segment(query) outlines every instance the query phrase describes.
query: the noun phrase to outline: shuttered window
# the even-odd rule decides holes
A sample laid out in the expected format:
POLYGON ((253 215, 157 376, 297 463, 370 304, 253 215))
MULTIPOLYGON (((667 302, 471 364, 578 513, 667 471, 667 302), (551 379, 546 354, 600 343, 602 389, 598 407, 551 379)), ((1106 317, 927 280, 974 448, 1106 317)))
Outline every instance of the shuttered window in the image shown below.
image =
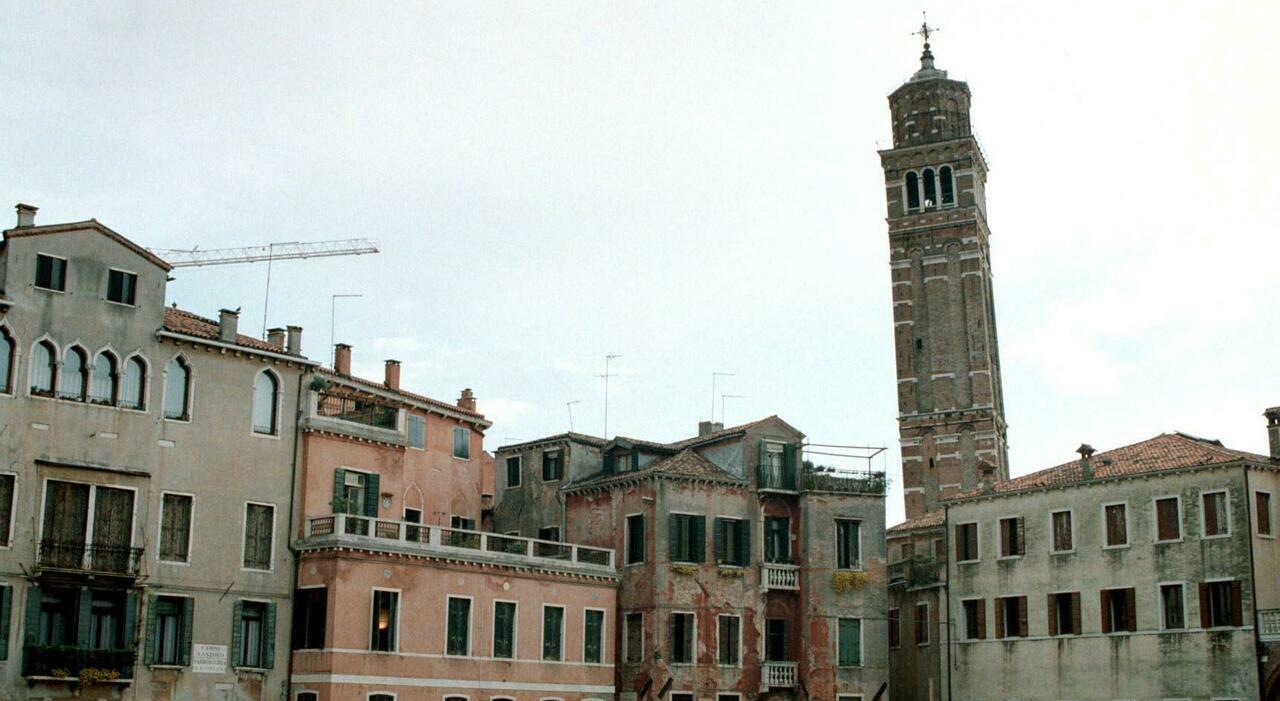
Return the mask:
POLYGON ((900 609, 896 608, 888 609, 887 623, 888 625, 888 643, 890 648, 899 648, 901 643, 900 614, 900 609))
POLYGON ((1027 601, 1025 595, 1015 597, 1000 597, 995 599, 995 610, 996 638, 1024 637, 1028 636, 1027 611, 1027 601))
POLYGON ((1108 547, 1118 547, 1128 545, 1127 513, 1127 506, 1123 504, 1112 504, 1104 506, 1104 544, 1108 547))
POLYGON ((274 506, 247 502, 245 514, 243 567, 247 569, 267 570, 271 569, 274 522, 274 506))
POLYGON ((670 644, 669 655, 672 664, 690 664, 694 662, 693 656, 696 620, 693 613, 676 612, 671 614, 670 623, 670 644))
POLYGON ((967 523, 955 525, 955 546, 957 562, 964 562, 975 561, 979 559, 978 546, 978 523, 967 523))
POLYGON ((626 517, 626 564, 639 564, 645 561, 646 542, 645 517, 641 514, 633 514, 626 517))
POLYGON ((597 664, 602 662, 603 657, 604 611, 588 609, 584 611, 584 646, 583 650, 584 662, 597 664))
POLYGON ((453 432, 453 457, 463 459, 469 459, 470 454, 471 431, 465 427, 454 427, 453 432))
POLYGON ((930 639, 929 607, 927 603, 920 603, 915 606, 914 629, 915 641, 918 646, 928 645, 930 639))
POLYGON ((715 529, 714 538, 716 562, 723 565, 744 566, 748 564, 750 556, 749 536, 750 532, 747 520, 718 518, 715 521, 715 529))
POLYGON ((421 416, 410 414, 407 418, 407 438, 409 447, 417 449, 425 449, 425 419, 421 416))
POLYGON ((678 514, 670 514, 669 529, 670 559, 674 562, 700 563, 705 561, 705 517, 700 515, 678 514))
POLYGON ((1229 517, 1227 501, 1227 493, 1223 491, 1218 491, 1201 494, 1203 527, 1204 537, 1214 537, 1229 535, 1229 517))
POLYGON ((543 606, 542 659, 548 661, 560 661, 563 656, 563 638, 564 608, 556 606, 543 606))
POLYGON ((517 456, 506 457, 505 463, 506 471, 506 487, 510 488, 520 486, 521 482, 521 458, 517 456))
POLYGON ((1101 627, 1103 633, 1136 632, 1136 601, 1134 588, 1121 588, 1119 589, 1105 589, 1100 591, 1101 627))
POLYGON ((718 665, 726 666, 737 666, 741 660, 741 617, 734 615, 721 615, 717 617, 718 632, 717 643, 718 647, 717 656, 718 665))
POLYGON ((189 558, 189 549, 191 529, 192 497, 187 495, 165 493, 162 497, 160 542, 158 556, 160 560, 175 562, 187 562, 189 558))
POLYGON ((1181 539, 1181 518, 1178 497, 1167 497, 1156 499, 1155 503, 1157 527, 1157 541, 1175 541, 1181 539))
POLYGON ((838 626, 838 666, 845 667, 857 666, 861 665, 861 619, 855 618, 840 618, 838 626))
POLYGON ((1200 583, 1200 611, 1202 628, 1238 626, 1243 625, 1242 584, 1238 579, 1200 583))
POLYGON ((274 665, 274 651, 276 608, 274 603, 240 600, 233 606, 233 618, 235 625, 233 632, 232 649, 236 667, 271 669, 274 665))
POLYGON ((640 663, 644 656, 644 646, 643 613, 629 613, 624 616, 625 654, 625 661, 631 664, 640 663))
POLYGON ((1000 531, 1000 557, 1017 557, 1025 554, 1023 521, 1022 517, 1010 517, 1000 519, 999 523, 1000 531))
POLYGON ((1160 592, 1162 619, 1162 628, 1166 630, 1178 630, 1186 628, 1184 588, 1182 584, 1166 584, 1160 586, 1160 592))
POLYGON ((978 640, 985 639, 986 635, 985 606, 985 600, 979 599, 963 600, 964 626, 964 634, 966 640, 978 640))
POLYGON ((147 624, 147 638, 145 643, 144 658, 149 664, 159 665, 182 666, 189 665, 192 635, 192 624, 194 605, 193 599, 186 597, 162 596, 151 596, 148 601, 147 624))
POLYGON ((0 474, 0 546, 8 547, 12 539, 12 519, 16 477, 11 474, 0 474))
POLYGON ((446 654, 460 656, 470 655, 471 600, 457 597, 449 597, 447 605, 447 641, 446 654))
POLYGON ((1268 492, 1255 492, 1255 504, 1257 528, 1257 534, 1262 535, 1272 535, 1271 495, 1268 492))
POLYGON ((1058 553, 1069 552, 1074 549, 1072 516, 1071 511, 1058 511, 1051 513, 1051 552, 1058 553))
POLYGON ((1081 631, 1080 606, 1080 594, 1075 591, 1070 593, 1056 593, 1048 594, 1048 605, 1047 618, 1050 636, 1067 635, 1079 635, 1081 631))
POLYGON ((497 601, 494 606, 493 641, 493 654, 494 658, 508 659, 513 658, 515 650, 515 629, 517 606, 516 602, 497 601))
POLYGON ((860 553, 861 537, 861 521, 850 519, 836 519, 836 567, 840 569, 857 569, 861 567, 860 553))

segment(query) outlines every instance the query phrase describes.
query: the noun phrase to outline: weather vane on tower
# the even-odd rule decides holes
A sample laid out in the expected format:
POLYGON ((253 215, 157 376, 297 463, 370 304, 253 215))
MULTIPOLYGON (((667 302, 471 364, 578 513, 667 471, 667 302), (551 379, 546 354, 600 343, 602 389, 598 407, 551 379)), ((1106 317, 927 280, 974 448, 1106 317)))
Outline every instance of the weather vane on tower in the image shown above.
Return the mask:
POLYGON ((923 48, 923 52, 921 56, 922 68, 929 69, 933 68, 933 56, 930 50, 930 45, 929 41, 932 35, 941 29, 929 26, 927 22, 927 12, 922 11, 922 23, 917 31, 913 32, 913 35, 922 37, 924 41, 923 48))

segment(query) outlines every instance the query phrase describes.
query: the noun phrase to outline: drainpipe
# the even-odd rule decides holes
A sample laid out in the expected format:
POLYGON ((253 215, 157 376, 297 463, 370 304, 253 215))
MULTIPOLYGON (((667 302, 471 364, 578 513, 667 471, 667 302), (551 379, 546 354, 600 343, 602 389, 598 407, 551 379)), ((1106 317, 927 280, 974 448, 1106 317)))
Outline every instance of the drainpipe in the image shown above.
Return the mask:
MULTIPOLYGON (((304 400, 303 381, 308 373, 305 369, 299 374, 297 393, 298 406, 295 413, 294 437, 293 441, 288 525, 289 533, 288 547, 292 555, 292 570, 289 588, 289 602, 292 603, 300 566, 298 550, 293 546, 295 505, 298 500, 301 485, 298 484, 298 478, 300 434, 300 422, 304 415, 302 404, 304 400)), ((285 686, 286 698, 290 698, 292 689, 292 641, 287 658, 285 686)), ((290 624, 294 623, 290 614, 290 624)))
POLYGON ((1265 662, 1262 645, 1258 629, 1257 584, 1254 557, 1254 539, 1255 527, 1252 504, 1251 471, 1248 465, 1244 465, 1246 490, 1245 497, 1245 509, 1248 522, 1248 529, 1246 533, 1249 554, 1250 572, 1250 589, 1253 613, 1251 625, 1253 632, 1259 699, 1265 691, 1264 666, 1265 662))
POLYGON ((947 674, 947 686, 946 697, 948 701, 952 700, 952 675, 953 671, 952 650, 952 613, 950 609, 949 588, 951 558, 953 557, 953 550, 949 541, 950 534, 949 519, 949 505, 944 503, 944 532, 943 537, 946 559, 943 598, 947 603, 946 650, 947 658, 946 664, 947 674))

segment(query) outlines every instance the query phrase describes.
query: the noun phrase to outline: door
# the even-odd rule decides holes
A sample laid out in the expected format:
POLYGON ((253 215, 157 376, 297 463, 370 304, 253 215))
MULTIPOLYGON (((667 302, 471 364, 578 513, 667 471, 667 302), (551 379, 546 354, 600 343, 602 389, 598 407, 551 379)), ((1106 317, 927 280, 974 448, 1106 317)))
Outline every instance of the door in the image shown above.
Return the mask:
POLYGON ((787 619, 766 619, 765 660, 771 662, 777 662, 788 661, 787 638, 787 619))
MULTIPOLYGON (((403 520, 409 524, 421 524, 422 510, 405 507, 403 520)), ((417 542, 421 540, 421 528, 411 525, 406 527, 406 540, 417 542)))

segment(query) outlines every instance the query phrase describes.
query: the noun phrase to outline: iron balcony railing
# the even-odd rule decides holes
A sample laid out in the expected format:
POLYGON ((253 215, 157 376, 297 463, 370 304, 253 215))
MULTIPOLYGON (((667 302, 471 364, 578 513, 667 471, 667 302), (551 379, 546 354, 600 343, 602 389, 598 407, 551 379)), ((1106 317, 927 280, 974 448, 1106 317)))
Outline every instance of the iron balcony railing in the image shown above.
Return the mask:
POLYGON ((771 688, 792 688, 796 686, 798 675, 798 663, 791 662, 767 661, 762 664, 761 673, 762 678, 761 682, 762 691, 771 688))
POLYGON ((889 586, 905 586, 910 588, 937 585, 941 582, 942 568, 940 563, 932 558, 915 558, 888 564, 889 586))
POLYGON ((515 556, 525 564, 570 563, 612 572, 615 565, 614 550, 581 545, 430 525, 345 514, 333 514, 307 518, 306 538, 316 540, 331 537, 355 537, 371 548, 390 544, 468 559, 471 554, 477 559, 488 560, 490 556, 515 556))
POLYGON ((42 568, 135 576, 139 575, 142 558, 143 548, 120 545, 95 544, 45 538, 40 541, 39 564, 42 568))
POLYGON ((107 673, 99 678, 115 682, 127 682, 132 680, 134 672, 135 652, 130 649, 94 649, 75 646, 51 646, 29 645, 24 648, 22 674, 27 677, 52 677, 78 680, 81 670, 92 669, 107 673))
POLYGON ((317 393, 316 414, 323 417, 334 418, 365 425, 393 430, 397 428, 398 409, 392 405, 354 396, 344 392, 322 390, 317 393))
POLYGON ((757 486, 761 490, 791 492, 806 491, 821 491, 854 494, 886 495, 887 481, 884 472, 779 467, 765 463, 757 466, 757 486))

